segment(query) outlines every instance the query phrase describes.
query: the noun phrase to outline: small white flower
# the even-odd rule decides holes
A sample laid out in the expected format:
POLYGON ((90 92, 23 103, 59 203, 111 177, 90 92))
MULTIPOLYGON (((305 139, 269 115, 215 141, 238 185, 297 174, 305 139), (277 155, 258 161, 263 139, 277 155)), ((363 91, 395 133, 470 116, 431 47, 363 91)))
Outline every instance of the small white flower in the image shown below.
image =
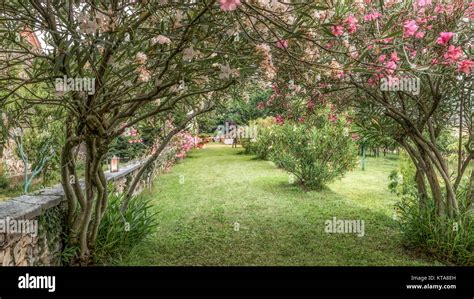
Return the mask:
POLYGON ((171 44, 171 40, 167 37, 162 35, 158 35, 157 37, 152 38, 152 43, 154 44, 158 43, 159 44, 164 44, 168 45, 171 44))
POLYGON ((145 54, 141 52, 139 52, 138 54, 137 52, 135 59, 136 57, 136 61, 140 64, 145 64, 147 59, 147 58, 146 54, 145 54))

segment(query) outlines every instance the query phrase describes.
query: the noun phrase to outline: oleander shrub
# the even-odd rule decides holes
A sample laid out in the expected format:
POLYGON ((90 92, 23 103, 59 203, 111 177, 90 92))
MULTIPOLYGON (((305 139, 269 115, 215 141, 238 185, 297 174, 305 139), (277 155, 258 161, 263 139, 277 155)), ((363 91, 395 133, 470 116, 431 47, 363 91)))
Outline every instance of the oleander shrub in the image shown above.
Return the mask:
POLYGON ((459 202, 459 213, 452 218, 445 215, 437 215, 434 202, 429 195, 425 207, 421 207, 415 180, 415 166, 406 154, 401 155, 399 168, 391 173, 389 177, 389 189, 400 197, 400 201, 396 205, 396 217, 400 227, 405 247, 411 251, 421 252, 446 264, 467 265, 474 265, 474 213, 469 210, 470 188, 468 178, 464 179, 458 188, 456 196, 459 202))
POLYGON ((338 115, 328 107, 313 111, 304 118, 285 120, 281 118, 277 119, 278 123, 270 128, 269 137, 271 145, 270 159, 279 167, 294 175, 299 183, 306 189, 320 189, 326 184, 341 176, 348 171, 354 168, 356 161, 356 148, 348 127, 345 117, 338 115))
POLYGON ((271 132, 271 128, 275 125, 275 117, 267 117, 265 118, 261 118, 254 120, 250 121, 249 126, 256 128, 256 136, 252 136, 255 138, 241 139, 241 143, 244 148, 246 153, 255 155, 261 159, 268 159, 270 153, 272 148, 271 132))

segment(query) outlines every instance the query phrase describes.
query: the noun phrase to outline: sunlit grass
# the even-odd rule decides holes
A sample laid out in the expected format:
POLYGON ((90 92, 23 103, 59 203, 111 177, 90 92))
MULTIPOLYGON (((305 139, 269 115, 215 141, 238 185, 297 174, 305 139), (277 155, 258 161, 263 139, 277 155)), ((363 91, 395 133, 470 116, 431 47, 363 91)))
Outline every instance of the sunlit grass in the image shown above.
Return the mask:
POLYGON ((123 265, 429 265, 433 263, 411 255, 402 248, 397 225, 392 218, 394 202, 398 199, 387 190, 388 175, 397 165, 396 160, 381 158, 367 158, 364 173, 358 168, 319 192, 304 192, 297 186, 289 184, 289 175, 276 168, 273 163, 256 159, 252 156, 242 155, 242 149, 233 149, 229 146, 211 145, 205 149, 192 151, 185 161, 175 166, 171 172, 158 177, 152 190, 146 194, 154 200, 158 212, 158 227, 155 234, 116 263, 123 265), (354 234, 329 234, 324 231, 324 222, 334 216, 340 219, 359 219, 365 221, 365 237, 358 237, 354 234), (239 223, 239 230, 235 231, 235 223, 239 223))

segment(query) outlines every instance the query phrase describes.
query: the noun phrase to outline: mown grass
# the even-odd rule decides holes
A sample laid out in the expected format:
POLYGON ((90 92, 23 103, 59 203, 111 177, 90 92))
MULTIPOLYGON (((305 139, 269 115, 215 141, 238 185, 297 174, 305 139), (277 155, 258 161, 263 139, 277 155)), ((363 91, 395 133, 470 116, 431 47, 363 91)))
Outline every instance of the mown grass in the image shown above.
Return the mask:
POLYGON ((273 163, 256 159, 252 156, 244 155, 241 148, 233 149, 229 146, 211 145, 202 150, 193 150, 183 162, 175 166, 172 171, 157 178, 153 188, 145 195, 152 198, 157 210, 158 226, 156 232, 146 241, 136 246, 126 255, 113 262, 118 265, 358 265, 433 265, 434 263, 412 255, 403 249, 397 223, 392 219, 393 206, 397 198, 387 190, 388 175, 396 166, 396 160, 385 158, 367 158, 365 172, 358 169, 349 173, 342 179, 332 183, 322 191, 303 192, 298 186, 289 184, 289 175, 276 168, 273 163), (354 234, 329 234, 325 232, 325 221, 335 216, 339 219, 360 219, 365 221, 365 237, 359 237, 354 234), (239 230, 235 231, 235 223, 239 223, 239 230))

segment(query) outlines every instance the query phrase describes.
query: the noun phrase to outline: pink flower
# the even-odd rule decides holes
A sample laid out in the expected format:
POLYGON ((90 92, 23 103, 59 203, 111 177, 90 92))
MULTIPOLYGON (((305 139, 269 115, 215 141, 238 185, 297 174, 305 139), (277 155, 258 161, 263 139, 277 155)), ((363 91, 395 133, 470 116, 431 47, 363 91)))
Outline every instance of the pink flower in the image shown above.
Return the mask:
POLYGON ((397 67, 397 64, 393 61, 388 61, 385 65, 385 66, 387 73, 392 74, 393 74, 397 67))
POLYGON ((355 33, 357 29, 357 25, 358 23, 357 19, 351 15, 347 17, 344 22, 347 24, 348 28, 348 32, 351 34, 355 33))
POLYGON ((434 12, 438 14, 440 14, 444 12, 444 6, 441 4, 437 4, 435 7, 435 8, 434 12))
POLYGON ((270 107, 276 96, 277 95, 273 94, 267 99, 266 104, 267 105, 265 106, 270 107))
POLYGON ((444 58, 447 60, 449 60, 455 62, 459 60, 462 56, 463 55, 462 50, 460 46, 456 47, 455 47, 452 45, 450 45, 448 49, 447 53, 444 54, 444 58))
POLYGON ((220 0, 220 6, 221 10, 226 11, 232 11, 238 8, 236 7, 238 6, 241 4, 240 1, 241 0, 220 0))
POLYGON ((378 62, 380 62, 380 63, 385 61, 386 57, 386 56, 387 55, 383 54, 378 58, 378 62))
POLYGON ((306 104, 308 110, 313 110, 313 109, 315 105, 314 101, 312 100, 310 100, 307 104, 307 106, 306 104))
POLYGON ((404 23, 404 37, 409 37, 415 35, 416 31, 418 30, 419 26, 417 25, 415 20, 409 20, 404 23))
POLYGON ((432 1, 430 0, 417 0, 416 5, 416 6, 421 7, 427 6, 432 4, 432 1))
POLYGON ((474 62, 470 60, 466 59, 466 60, 461 60, 458 66, 458 71, 462 72, 466 74, 470 74, 470 73, 474 67, 474 62))
POLYGON ((382 16, 380 12, 374 11, 376 12, 373 12, 364 16, 364 20, 365 22, 374 21, 381 17, 382 16))
POLYGON ((263 110, 264 109, 264 105, 262 101, 261 100, 258 104, 258 110, 263 110))
POLYGON ((284 49, 288 48, 288 40, 281 40, 276 43, 276 47, 281 48, 279 49, 284 49))
POLYGON ((339 25, 335 25, 337 26, 332 26, 331 30, 332 34, 336 36, 340 36, 343 35, 344 31, 343 33, 343 26, 339 25))
POLYGON ((304 118, 303 117, 299 117, 298 120, 298 122, 303 123, 304 122, 304 118))
POLYGON ((453 32, 441 32, 440 35, 440 37, 436 40, 437 44, 444 45, 446 45, 450 40, 454 34, 453 32))
POLYGON ((468 9, 467 9, 465 13, 465 17, 468 17, 470 19, 474 19, 474 2, 471 2, 468 9))
POLYGON ((397 52, 392 52, 391 55, 390 60, 394 62, 396 62, 400 61, 400 57, 399 59, 397 52))
POLYGON ((336 123, 338 119, 337 117, 338 116, 332 113, 329 113, 328 116, 328 120, 333 123, 336 123))
POLYGON ((417 33, 416 31, 415 38, 420 39, 424 37, 425 36, 425 32, 423 31, 418 31, 417 33))
POLYGON ((374 77, 370 77, 367 81, 368 85, 370 86, 374 86, 376 83, 376 78, 374 77))
POLYGON ((282 125, 284 124, 284 117, 282 115, 278 114, 277 114, 275 118, 276 123, 282 125))
POLYGON ((274 93, 278 95, 279 93, 280 95, 280 89, 279 89, 277 84, 275 83, 273 83, 272 85, 272 89, 276 92, 274 93))

